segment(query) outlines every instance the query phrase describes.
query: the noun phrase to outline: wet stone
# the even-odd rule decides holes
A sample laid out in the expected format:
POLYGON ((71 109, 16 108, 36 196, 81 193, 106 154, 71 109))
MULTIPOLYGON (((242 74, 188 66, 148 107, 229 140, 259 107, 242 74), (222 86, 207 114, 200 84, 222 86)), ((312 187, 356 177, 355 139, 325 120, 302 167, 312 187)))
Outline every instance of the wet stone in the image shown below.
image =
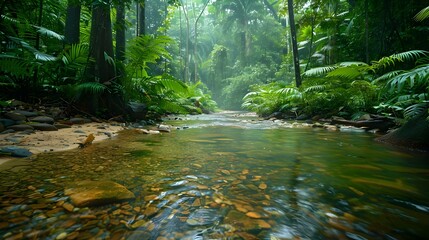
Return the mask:
POLYGON ((219 216, 218 211, 217 211, 213 209, 198 209, 190 215, 187 221, 186 221, 188 225, 193 226, 201 226, 210 225, 220 220, 221 216, 219 216))

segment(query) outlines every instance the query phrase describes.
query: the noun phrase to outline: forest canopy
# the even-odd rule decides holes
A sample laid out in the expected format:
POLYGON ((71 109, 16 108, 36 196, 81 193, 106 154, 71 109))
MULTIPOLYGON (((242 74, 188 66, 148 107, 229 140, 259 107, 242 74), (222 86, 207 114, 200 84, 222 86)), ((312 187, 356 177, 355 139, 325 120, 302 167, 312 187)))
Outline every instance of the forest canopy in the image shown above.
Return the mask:
POLYGON ((10 99, 72 106, 85 112, 105 117, 123 115, 132 118, 137 108, 143 111, 143 118, 168 113, 198 113, 214 111, 218 107, 225 109, 247 109, 264 116, 279 112, 288 117, 337 116, 356 119, 365 114, 376 114, 399 118, 410 118, 428 112, 429 74, 428 40, 429 34, 428 5, 424 1, 310 0, 169 0, 150 1, 68 0, 10 1, 2 0, 0 4, 1 47, 0 60, 0 103, 6 107, 10 99))

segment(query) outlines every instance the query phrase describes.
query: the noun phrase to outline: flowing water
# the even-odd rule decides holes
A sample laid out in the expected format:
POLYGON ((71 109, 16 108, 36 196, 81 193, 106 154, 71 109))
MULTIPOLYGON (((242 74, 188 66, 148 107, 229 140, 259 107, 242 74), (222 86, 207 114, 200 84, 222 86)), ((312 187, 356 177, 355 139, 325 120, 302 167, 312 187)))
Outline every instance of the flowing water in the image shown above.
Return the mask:
POLYGON ((180 129, 161 135, 144 135, 132 130, 126 131, 116 139, 92 145, 84 149, 39 155, 28 163, 0 173, 1 208, 0 213, 0 237, 15 239, 238 239, 428 239, 429 219, 429 169, 428 154, 398 150, 374 141, 375 134, 351 131, 334 132, 316 128, 294 128, 293 125, 269 121, 259 121, 246 114, 224 113, 211 115, 193 116, 185 120, 175 120, 169 122, 180 129), (64 195, 64 188, 78 180, 112 180, 125 186, 136 195, 136 200, 97 207, 66 209, 61 207, 64 202, 69 203, 70 199, 64 195))

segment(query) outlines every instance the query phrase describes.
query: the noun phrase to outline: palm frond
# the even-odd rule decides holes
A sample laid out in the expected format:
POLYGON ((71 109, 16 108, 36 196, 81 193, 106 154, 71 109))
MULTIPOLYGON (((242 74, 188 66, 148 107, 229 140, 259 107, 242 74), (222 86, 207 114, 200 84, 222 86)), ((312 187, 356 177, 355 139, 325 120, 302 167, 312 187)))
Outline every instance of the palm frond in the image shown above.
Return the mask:
POLYGON ((58 39, 56 40, 62 41, 64 40, 64 36, 57 33, 49 29, 42 27, 38 26, 34 26, 37 30, 37 32, 44 36, 51 38, 58 39))
POLYGON ((428 18, 429 18, 429 6, 425 8, 418 12, 414 17, 415 20, 418 21, 422 21, 428 18))

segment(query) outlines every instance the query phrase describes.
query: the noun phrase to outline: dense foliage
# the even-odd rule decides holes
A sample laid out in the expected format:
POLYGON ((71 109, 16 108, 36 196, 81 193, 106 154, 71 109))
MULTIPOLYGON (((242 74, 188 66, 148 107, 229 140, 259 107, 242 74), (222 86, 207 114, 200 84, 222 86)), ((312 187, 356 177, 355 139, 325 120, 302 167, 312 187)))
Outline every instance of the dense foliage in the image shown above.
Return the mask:
POLYGON ((16 98, 29 101, 58 99, 93 114, 112 115, 127 114, 128 103, 141 103, 150 111, 157 113, 176 112, 198 113, 212 111, 216 108, 215 100, 223 109, 249 109, 265 116, 278 111, 290 116, 315 116, 328 117, 334 115, 356 118, 365 113, 383 114, 401 118, 409 118, 428 111, 428 5, 422 1, 316 0, 183 0, 137 1, 41 0, 31 2, 1 1, 0 38, 1 38, 0 69, 1 101, 16 98), (295 60, 299 60, 299 71, 294 71, 295 60), (302 86, 296 87, 297 77, 302 78, 302 86), (296 31, 290 32, 292 19, 296 31), (296 53, 292 51, 295 41, 298 48, 296 53))

